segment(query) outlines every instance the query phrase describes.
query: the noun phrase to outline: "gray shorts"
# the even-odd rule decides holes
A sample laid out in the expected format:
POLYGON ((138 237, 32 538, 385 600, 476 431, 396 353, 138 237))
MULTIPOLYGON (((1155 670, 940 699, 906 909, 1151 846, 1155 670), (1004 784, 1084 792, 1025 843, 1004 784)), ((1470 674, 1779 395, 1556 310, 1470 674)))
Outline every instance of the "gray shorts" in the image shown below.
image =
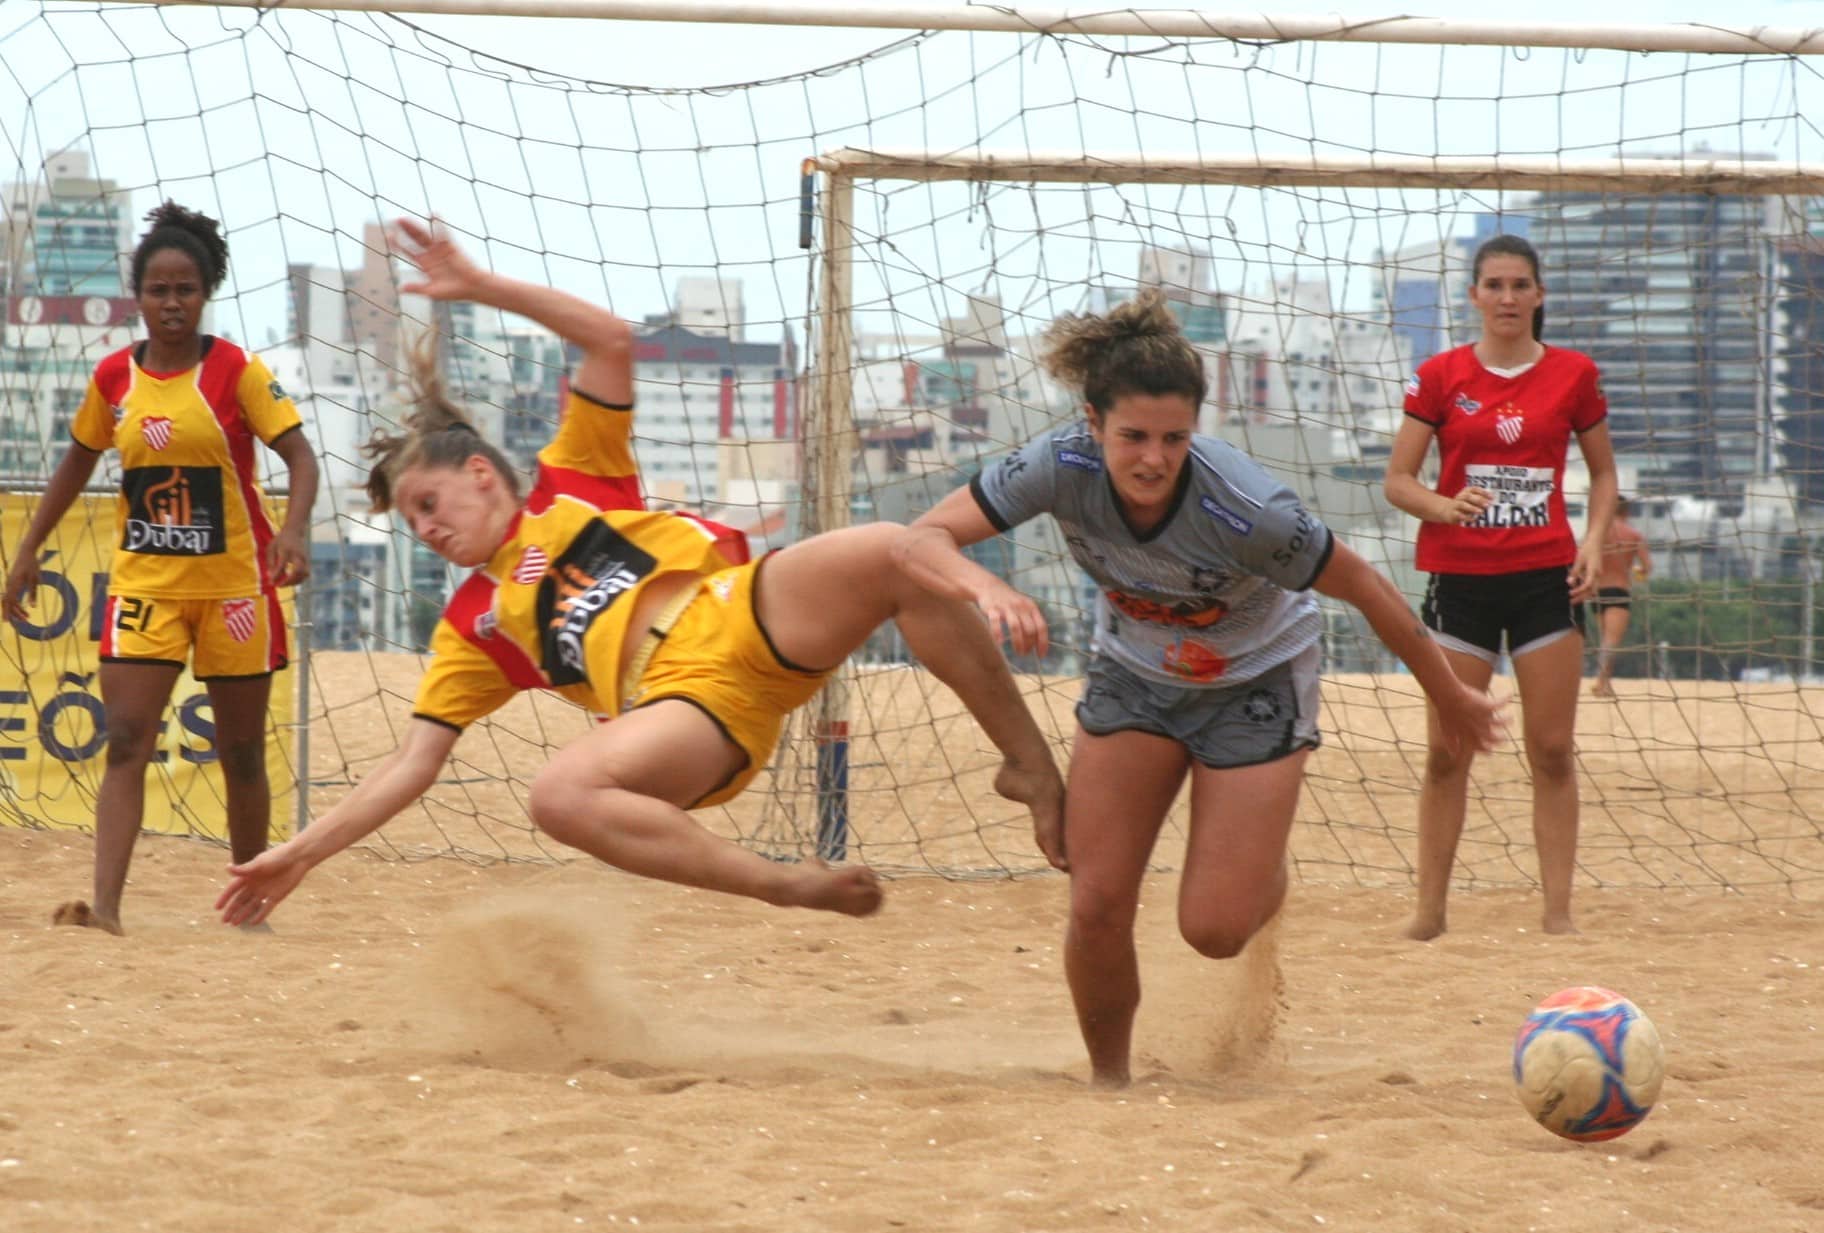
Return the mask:
POLYGON ((1301 749, 1319 746, 1320 646, 1314 645, 1292 659, 1252 679, 1227 687, 1193 687, 1150 682, 1104 656, 1092 659, 1075 715, 1085 731, 1098 736, 1124 731, 1141 731, 1178 741, 1197 762, 1212 769, 1229 769, 1275 761, 1301 749))

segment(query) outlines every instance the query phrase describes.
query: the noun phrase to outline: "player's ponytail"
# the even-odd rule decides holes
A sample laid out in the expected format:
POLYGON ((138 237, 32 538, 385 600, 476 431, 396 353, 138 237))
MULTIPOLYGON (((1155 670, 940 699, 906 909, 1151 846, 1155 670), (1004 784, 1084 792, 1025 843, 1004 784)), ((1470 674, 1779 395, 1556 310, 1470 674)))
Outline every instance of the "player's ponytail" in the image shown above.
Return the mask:
MULTIPOLYGON (((1539 256, 1536 249, 1525 239, 1519 236, 1504 234, 1490 238, 1478 248, 1473 258, 1471 284, 1479 283, 1480 270, 1485 258, 1491 256, 1513 256, 1522 258, 1529 263, 1535 283, 1542 285, 1539 256)), ((1545 314, 1542 303, 1534 312, 1532 323, 1532 335, 1535 341, 1542 341, 1545 314)))
POLYGON ((1131 301, 1119 305, 1104 314, 1067 314, 1055 319, 1043 335, 1042 362, 1047 371, 1064 384, 1082 391, 1085 402, 1099 415, 1105 415, 1120 396, 1136 393, 1157 396, 1180 394, 1200 408, 1207 388, 1202 360, 1183 333, 1159 289, 1147 289, 1131 301))
POLYGON ((190 257, 197 267, 207 297, 212 297, 226 279, 229 255, 228 244, 217 220, 168 200, 144 216, 150 225, 137 244, 131 259, 131 285, 135 296, 139 294, 145 270, 151 257, 160 250, 175 249, 190 257))
POLYGON ((499 473, 516 502, 519 498, 519 480, 511 464, 499 449, 480 435, 465 410, 447 396, 438 363, 436 334, 427 331, 409 353, 411 408, 404 417, 405 433, 391 434, 377 430, 361 451, 374 462, 365 486, 373 512, 385 512, 393 507, 393 490, 400 474, 410 467, 457 468, 479 454, 499 473))

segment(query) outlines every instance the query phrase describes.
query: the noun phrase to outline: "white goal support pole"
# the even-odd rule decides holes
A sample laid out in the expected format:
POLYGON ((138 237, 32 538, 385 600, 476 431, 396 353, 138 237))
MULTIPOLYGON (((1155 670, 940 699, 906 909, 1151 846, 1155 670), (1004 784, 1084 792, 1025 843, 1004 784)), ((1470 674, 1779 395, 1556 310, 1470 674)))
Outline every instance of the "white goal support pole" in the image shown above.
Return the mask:
POLYGON ((1219 39, 1257 44, 1319 41, 1388 44, 1481 45, 1760 55, 1824 55, 1824 29, 1758 27, 1735 29, 1710 24, 1674 23, 1635 26, 1603 23, 1469 22, 1418 16, 1349 18, 1333 15, 1218 14, 1189 9, 1107 11, 942 4, 785 4, 763 0, 313 0, 174 0, 179 3, 267 10, 277 8, 335 11, 771 25, 1219 39))

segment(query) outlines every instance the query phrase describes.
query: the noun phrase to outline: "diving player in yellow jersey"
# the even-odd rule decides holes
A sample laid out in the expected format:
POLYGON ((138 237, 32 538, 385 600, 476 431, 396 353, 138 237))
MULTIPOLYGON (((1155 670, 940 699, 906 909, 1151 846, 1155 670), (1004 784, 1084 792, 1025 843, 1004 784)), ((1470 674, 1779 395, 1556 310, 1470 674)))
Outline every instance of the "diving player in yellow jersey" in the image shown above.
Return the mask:
MULTIPOLYGON (((368 490, 377 509, 394 510, 439 556, 477 572, 447 606, 403 745, 339 803, 291 842, 235 867, 217 905, 228 923, 262 922, 316 864, 379 828, 432 785, 462 730, 524 688, 552 688, 611 720, 560 749, 537 776, 527 799, 533 823, 555 838, 632 873, 793 905, 864 915, 880 906, 880 885, 868 869, 777 864, 699 827, 687 810, 736 796, 763 766, 788 715, 885 620, 894 619, 920 660, 961 697, 1006 759, 995 785, 1004 796, 1027 803, 1040 830, 1056 829, 1062 799, 1062 778, 983 620, 969 605, 923 591, 892 566, 906 528, 884 522, 821 534, 747 564, 730 565, 713 526, 678 514, 613 508, 542 481, 524 497, 506 460, 446 398, 421 354, 418 402, 405 435, 376 439, 368 490)), ((485 273, 441 232, 401 219, 395 243, 423 276, 403 289, 443 300, 469 300, 532 318, 582 348, 564 432, 625 441, 624 420, 633 401, 631 327, 610 313, 565 293, 485 273)))

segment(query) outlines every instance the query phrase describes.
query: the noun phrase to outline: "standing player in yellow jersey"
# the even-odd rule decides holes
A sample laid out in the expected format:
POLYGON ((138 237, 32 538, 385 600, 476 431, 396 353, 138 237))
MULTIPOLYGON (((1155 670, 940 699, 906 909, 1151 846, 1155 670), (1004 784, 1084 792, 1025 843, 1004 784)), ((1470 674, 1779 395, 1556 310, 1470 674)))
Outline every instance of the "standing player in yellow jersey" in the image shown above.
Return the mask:
POLYGON ((583 355, 556 439, 541 453, 537 481, 524 497, 510 465, 443 396, 425 355, 418 359, 419 398, 406 435, 376 438, 368 490, 377 509, 394 509, 434 552, 475 572, 446 605, 403 744, 340 802, 292 841, 235 867, 217 905, 228 923, 260 923, 320 862, 381 827, 434 783, 462 730, 526 688, 552 689, 598 714, 616 717, 560 749, 534 780, 527 803, 533 822, 552 837, 632 873, 792 905, 863 915, 879 907, 881 891, 871 870, 775 863, 699 827, 686 811, 732 799, 762 770, 788 715, 883 622, 892 618, 921 661, 960 696, 1006 759, 995 788, 1028 805, 1042 834, 1057 827, 1064 787, 1046 745, 981 617, 966 604, 923 591, 892 566, 905 527, 877 523, 818 535, 753 562, 731 566, 713 525, 678 514, 628 508, 638 497, 628 442, 633 392, 631 327, 611 313, 567 294, 483 272, 442 234, 402 219, 397 244, 424 276, 404 289, 442 300, 468 300, 529 317, 581 347, 583 355))
POLYGON ((188 662, 209 693, 226 792, 228 829, 235 860, 250 861, 268 846, 271 797, 265 762, 266 717, 272 674, 288 663, 287 632, 276 591, 309 575, 307 529, 319 473, 295 409, 262 361, 228 341, 200 333, 203 308, 227 275, 228 247, 216 221, 168 201, 146 216, 150 226, 133 252, 130 275, 148 337, 100 361, 71 427, 73 441, 50 479, 6 578, 3 600, 6 617, 21 620, 39 585, 39 552, 49 534, 82 491, 105 449, 120 450, 122 478, 106 612, 102 626, 100 685, 107 718, 106 767, 97 797, 93 905, 76 901, 59 907, 55 920, 121 932, 121 897, 143 813, 145 778, 173 687, 188 662), (284 525, 275 528, 255 474, 255 440, 265 443, 288 467, 290 493, 284 525))

